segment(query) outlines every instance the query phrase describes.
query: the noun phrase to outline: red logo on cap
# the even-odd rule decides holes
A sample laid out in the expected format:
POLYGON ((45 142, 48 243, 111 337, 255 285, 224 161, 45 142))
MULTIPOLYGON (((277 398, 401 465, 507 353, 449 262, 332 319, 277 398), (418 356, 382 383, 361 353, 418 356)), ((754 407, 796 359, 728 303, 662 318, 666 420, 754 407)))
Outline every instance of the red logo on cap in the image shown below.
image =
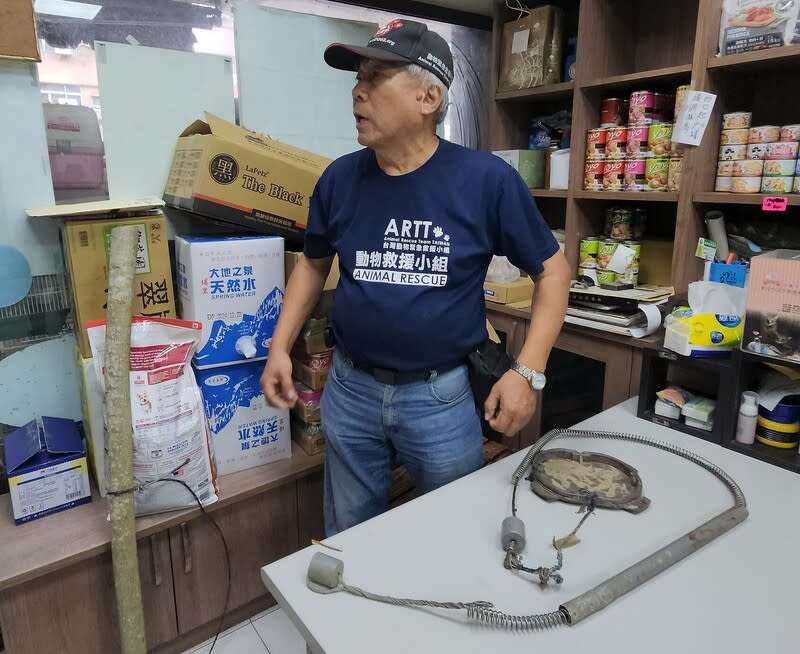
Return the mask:
POLYGON ((376 32, 375 37, 381 37, 385 35, 391 31, 395 29, 402 28, 404 24, 399 20, 393 20, 383 27, 376 32))

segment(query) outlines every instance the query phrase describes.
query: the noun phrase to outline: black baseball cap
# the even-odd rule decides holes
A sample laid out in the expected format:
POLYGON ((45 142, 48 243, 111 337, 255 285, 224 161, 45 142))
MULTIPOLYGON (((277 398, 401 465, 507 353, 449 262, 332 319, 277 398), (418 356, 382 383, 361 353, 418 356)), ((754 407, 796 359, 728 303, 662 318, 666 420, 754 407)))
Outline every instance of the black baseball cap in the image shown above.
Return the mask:
POLYGON ((429 30, 425 24, 404 19, 395 19, 377 31, 364 47, 334 43, 325 48, 324 58, 327 64, 336 69, 351 71, 357 71, 362 59, 366 58, 405 64, 416 64, 434 73, 449 89, 453 80, 453 58, 447 42, 438 34, 429 30))

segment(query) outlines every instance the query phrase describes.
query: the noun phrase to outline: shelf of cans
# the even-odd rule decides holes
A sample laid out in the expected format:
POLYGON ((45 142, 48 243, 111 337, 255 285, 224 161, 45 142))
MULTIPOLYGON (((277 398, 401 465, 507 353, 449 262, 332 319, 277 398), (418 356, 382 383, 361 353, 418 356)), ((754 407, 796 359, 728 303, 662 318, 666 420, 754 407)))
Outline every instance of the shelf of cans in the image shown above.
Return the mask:
POLYGON ((800 124, 780 126, 772 125, 751 126, 752 116, 751 112, 735 112, 723 114, 715 192, 784 194, 789 193, 800 193, 800 162, 797 157, 800 144, 800 124))
POLYGON ((607 98, 602 101, 599 128, 589 129, 587 136, 584 191, 679 191, 683 150, 682 145, 672 142, 673 120, 681 111, 688 85, 682 85, 673 94, 636 91, 631 94, 629 99, 607 98))
POLYGON ((636 286, 638 282, 639 265, 641 254, 641 240, 645 231, 647 220, 647 209, 640 207, 608 207, 605 213, 604 236, 588 237, 580 240, 578 277, 587 277, 597 285, 613 285, 618 284, 636 286), (617 273, 607 268, 620 243, 633 250, 634 256, 623 273, 617 273))

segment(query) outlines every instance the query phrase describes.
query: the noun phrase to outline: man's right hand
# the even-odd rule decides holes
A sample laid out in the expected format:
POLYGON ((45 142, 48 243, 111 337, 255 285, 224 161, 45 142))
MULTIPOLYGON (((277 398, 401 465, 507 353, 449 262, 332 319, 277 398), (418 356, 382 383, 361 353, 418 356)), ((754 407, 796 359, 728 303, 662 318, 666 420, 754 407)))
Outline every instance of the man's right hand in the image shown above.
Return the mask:
POLYGON ((292 377, 292 361, 288 353, 272 349, 270 353, 263 373, 261 377, 261 386, 268 402, 272 407, 283 409, 291 409, 297 401, 297 395, 292 377))

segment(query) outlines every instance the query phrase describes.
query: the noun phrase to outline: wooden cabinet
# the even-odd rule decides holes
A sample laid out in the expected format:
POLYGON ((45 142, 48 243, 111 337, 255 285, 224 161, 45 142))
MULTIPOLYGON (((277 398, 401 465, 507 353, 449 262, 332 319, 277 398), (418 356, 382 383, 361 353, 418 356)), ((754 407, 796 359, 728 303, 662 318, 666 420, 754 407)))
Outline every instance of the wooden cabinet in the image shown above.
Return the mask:
POLYGON ((297 481, 298 521, 298 537, 299 547, 303 548, 311 544, 312 539, 320 540, 324 539, 325 535, 323 509, 324 483, 324 473, 320 471, 297 481))

